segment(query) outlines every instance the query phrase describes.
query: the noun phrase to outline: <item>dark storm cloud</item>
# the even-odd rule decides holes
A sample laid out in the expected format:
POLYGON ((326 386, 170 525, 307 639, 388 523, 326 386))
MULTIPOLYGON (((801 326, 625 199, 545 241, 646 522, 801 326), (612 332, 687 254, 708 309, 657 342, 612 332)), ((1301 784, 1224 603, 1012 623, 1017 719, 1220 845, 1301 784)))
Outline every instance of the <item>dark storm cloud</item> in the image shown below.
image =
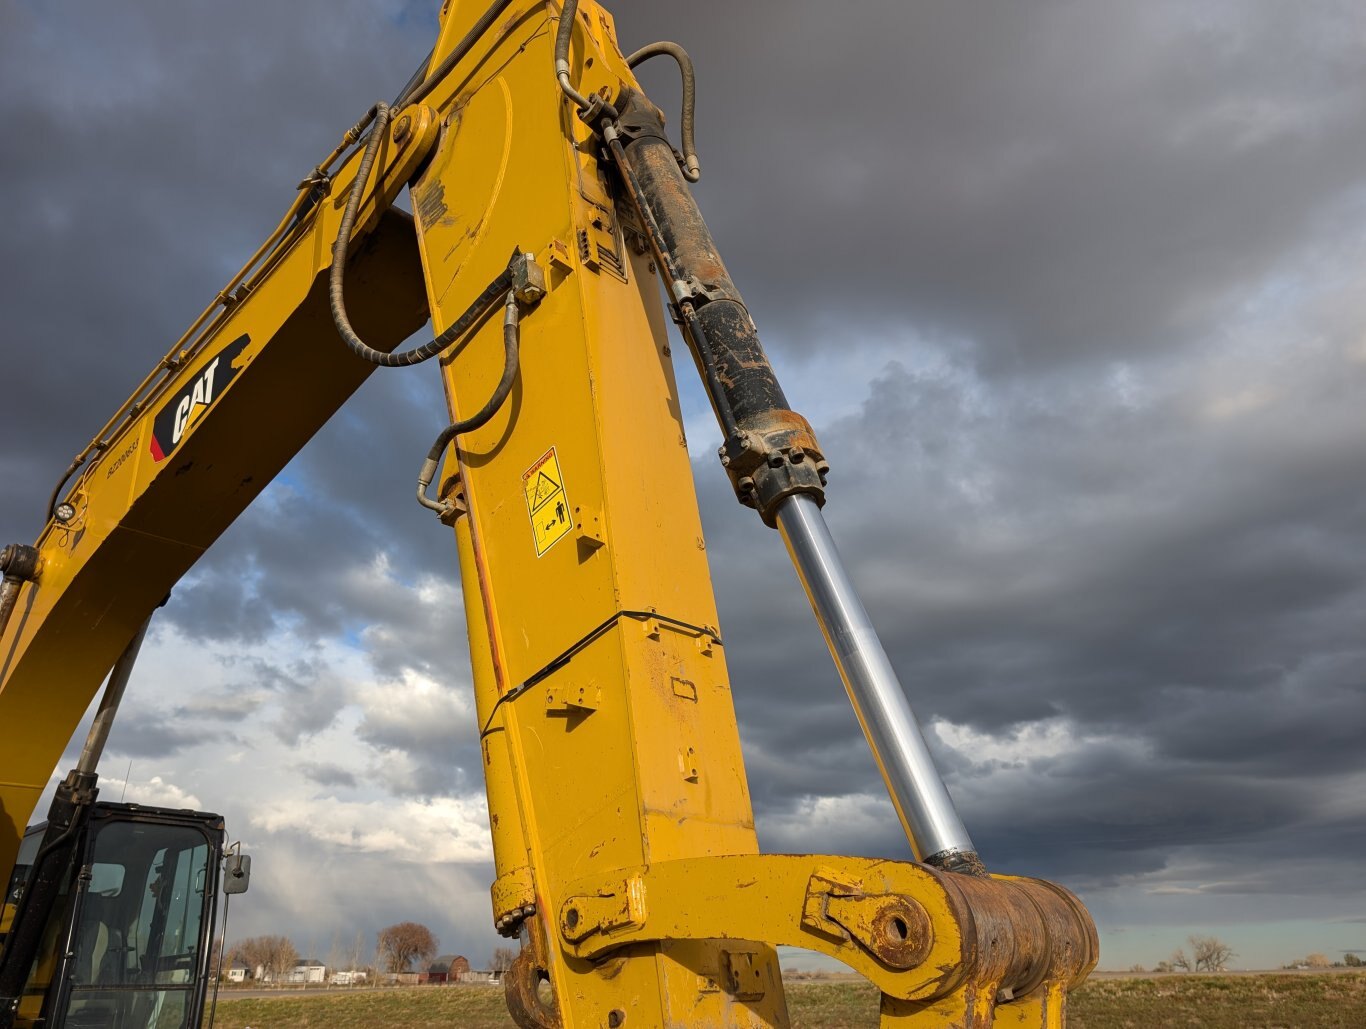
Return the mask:
POLYGON ((325 763, 306 763, 299 766, 298 770, 309 779, 323 786, 355 788, 359 783, 354 774, 341 766, 325 763))
POLYGON ((165 758, 200 741, 203 735, 199 728, 177 720, 169 720, 156 712, 134 710, 122 712, 109 736, 108 749, 111 754, 143 758, 165 758))
MULTIPOLYGON (((862 4, 733 4, 709 0, 691 5, 688 25, 668 29, 695 52, 700 64, 699 143, 705 172, 700 192, 722 247, 759 320, 797 347, 858 346, 907 318, 970 345, 983 365, 1015 374, 1043 364, 1171 346, 1218 323, 1225 303, 1290 245, 1306 239, 1355 197, 1366 160, 1366 68, 1355 3, 1282 5, 1086 2, 862 4)), ((616 14, 622 34, 639 42, 657 27, 652 12, 623 9, 616 14)), ((649 84, 668 86, 671 68, 649 71, 649 84)))
MULTIPOLYGON (((1145 880, 1199 891, 1206 904, 1237 894, 1360 893, 1361 803, 1323 800, 1363 776, 1366 583, 1366 306, 1355 296, 1366 251, 1366 55, 1356 4, 1126 3, 718 4, 690 5, 632 4, 615 11, 625 49, 665 36, 688 44, 700 68, 701 202, 792 390, 846 414, 817 427, 835 469, 827 515, 920 715, 944 729, 929 734, 983 853, 997 867, 1061 876, 1093 890, 1145 880), (866 388, 827 398, 820 361, 833 350, 866 388)), ((24 144, 0 151, 11 221, 0 240, 6 369, 24 388, 5 393, 0 542, 31 538, 40 505, 61 468, 272 226, 300 178, 376 96, 392 96, 430 44, 426 4, 298 3, 83 10, 77 19, 38 5, 0 7, 0 131, 24 144)), ((411 501, 413 472, 442 419, 435 376, 380 372, 194 570, 162 615, 190 638, 243 652, 233 680, 269 695, 273 732, 294 744, 330 725, 345 696, 315 651, 325 638, 364 643, 379 684, 416 672, 436 682, 444 726, 415 703, 365 709, 359 730, 376 757, 372 769, 300 766, 320 786, 367 780, 404 796, 473 788, 472 720, 458 711, 469 677, 460 601, 416 602, 418 583, 454 581, 452 535, 411 501), (298 665, 252 655, 283 632, 303 641, 298 665)), ((776 537, 736 504, 707 455, 697 471, 761 838, 773 848, 906 852, 859 731, 776 537)), ((126 753, 171 755, 188 740, 189 701, 175 723, 132 717, 115 732, 126 753)), ((670 68, 645 73, 676 122, 670 68)))
POLYGON ((319 733, 333 725, 345 699, 345 691, 328 677, 301 684, 280 700, 280 712, 271 727, 278 740, 286 745, 295 746, 305 739, 319 733))
MULTIPOLYGON (((1366 387, 1366 362, 1325 358, 1319 365, 1275 376, 1277 395, 1264 409, 1214 424, 1195 402, 1196 386, 1181 387, 1143 407, 1126 409, 1098 389, 1069 395, 1064 381, 1036 389, 995 389, 984 406, 979 381, 963 368, 918 375, 893 365, 875 382, 864 409, 823 434, 835 471, 827 513, 920 715, 1005 739, 1033 721, 1061 720, 1081 748, 1069 758, 1032 757, 1015 778, 940 747, 941 759, 987 858, 1093 882, 1162 868, 1173 848, 1230 843, 1278 831, 1316 840, 1326 853, 1360 853, 1361 827, 1315 810, 1326 784, 1361 771, 1366 651, 1359 632, 1366 605, 1366 417, 1334 401, 1343 383, 1366 387), (1088 735, 1115 741, 1087 747, 1088 735), (991 793, 973 787, 989 776, 991 793)), ((721 480, 701 469, 710 539, 736 698, 751 755, 760 823, 778 827, 812 795, 879 793, 875 771, 795 584, 758 529, 725 508, 721 480), (790 712, 793 695, 822 699, 818 705, 790 712)), ((884 802, 882 829, 858 842, 873 854, 898 846, 899 833, 884 802)), ((1193 356, 1186 376, 1204 374, 1193 356)))

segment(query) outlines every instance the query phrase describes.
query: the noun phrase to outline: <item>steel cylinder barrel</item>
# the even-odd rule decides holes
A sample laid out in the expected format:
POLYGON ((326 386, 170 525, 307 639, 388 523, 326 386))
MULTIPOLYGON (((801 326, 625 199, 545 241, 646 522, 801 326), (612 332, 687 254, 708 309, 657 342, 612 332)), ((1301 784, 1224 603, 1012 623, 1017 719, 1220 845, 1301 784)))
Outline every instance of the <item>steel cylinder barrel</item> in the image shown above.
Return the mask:
POLYGON ((26 545, 14 544, 0 549, 0 573, 4 574, 0 582, 0 638, 4 637, 23 584, 36 578, 38 567, 38 554, 35 548, 26 545))
POLYGON ((3 636, 15 607, 22 585, 22 581, 5 577, 0 582, 0 638, 3 636))
POLYGON ((715 359, 723 392, 740 428, 754 428, 774 409, 791 409, 777 380, 739 290, 731 279, 685 180, 681 177, 671 145, 657 135, 643 133, 626 145, 631 164, 646 195, 673 268, 675 293, 696 309, 696 325, 703 329, 715 359))
POLYGON ((791 409, 764 350, 755 325, 720 256, 665 133, 658 111, 637 93, 623 96, 614 152, 661 268, 665 283, 702 376, 724 436, 720 456, 741 503, 755 508, 770 527, 778 504, 788 496, 803 494, 822 504, 827 466, 809 422, 791 409))

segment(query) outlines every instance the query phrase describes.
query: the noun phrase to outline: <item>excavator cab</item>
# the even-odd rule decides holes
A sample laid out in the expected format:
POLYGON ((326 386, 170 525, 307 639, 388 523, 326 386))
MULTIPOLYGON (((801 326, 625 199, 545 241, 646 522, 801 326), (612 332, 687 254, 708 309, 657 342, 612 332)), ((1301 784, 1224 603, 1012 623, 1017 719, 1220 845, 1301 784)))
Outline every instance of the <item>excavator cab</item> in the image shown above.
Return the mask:
MULTIPOLYGON (((105 1029, 198 1027, 202 1018, 225 837, 223 818, 214 814, 122 804, 96 803, 62 877, 58 901, 53 905, 14 1023, 26 1029, 105 1029)), ((40 823, 26 831, 20 859, 5 894, 6 923, 12 920, 37 859, 46 826, 40 823)))

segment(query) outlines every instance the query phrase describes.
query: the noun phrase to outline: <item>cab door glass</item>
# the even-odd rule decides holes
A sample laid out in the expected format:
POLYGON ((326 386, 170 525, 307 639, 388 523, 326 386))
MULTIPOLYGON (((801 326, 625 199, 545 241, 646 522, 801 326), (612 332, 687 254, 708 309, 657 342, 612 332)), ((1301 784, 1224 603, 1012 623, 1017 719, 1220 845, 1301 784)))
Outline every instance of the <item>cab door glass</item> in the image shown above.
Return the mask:
POLYGON ((200 962, 202 929, 207 912, 210 846, 204 834, 191 827, 135 822, 111 822, 99 828, 88 862, 89 874, 75 936, 74 960, 69 972, 71 988, 67 1026, 184 1026, 190 1011, 200 962))

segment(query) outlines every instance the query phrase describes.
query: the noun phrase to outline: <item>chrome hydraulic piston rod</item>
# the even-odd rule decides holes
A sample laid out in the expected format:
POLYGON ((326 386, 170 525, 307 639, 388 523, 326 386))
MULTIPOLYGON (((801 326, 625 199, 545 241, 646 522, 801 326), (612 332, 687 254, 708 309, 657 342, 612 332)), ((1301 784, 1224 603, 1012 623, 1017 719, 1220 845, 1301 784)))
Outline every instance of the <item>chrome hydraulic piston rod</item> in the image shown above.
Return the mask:
POLYGON ((917 859, 948 870, 980 874, 985 871, 933 762, 920 729, 883 648, 841 562, 821 513, 828 467, 810 424, 790 407, 765 354, 752 319, 721 258, 690 191, 658 111, 638 94, 627 90, 599 120, 598 126, 662 272, 670 302, 700 371, 724 438, 719 455, 740 501, 783 535, 917 859))
POLYGON ((785 499, 777 508, 777 525, 816 616, 901 821, 919 859, 954 871, 981 871, 973 845, 936 768, 920 728, 878 636, 841 561, 819 505, 810 495, 798 494, 785 499))

